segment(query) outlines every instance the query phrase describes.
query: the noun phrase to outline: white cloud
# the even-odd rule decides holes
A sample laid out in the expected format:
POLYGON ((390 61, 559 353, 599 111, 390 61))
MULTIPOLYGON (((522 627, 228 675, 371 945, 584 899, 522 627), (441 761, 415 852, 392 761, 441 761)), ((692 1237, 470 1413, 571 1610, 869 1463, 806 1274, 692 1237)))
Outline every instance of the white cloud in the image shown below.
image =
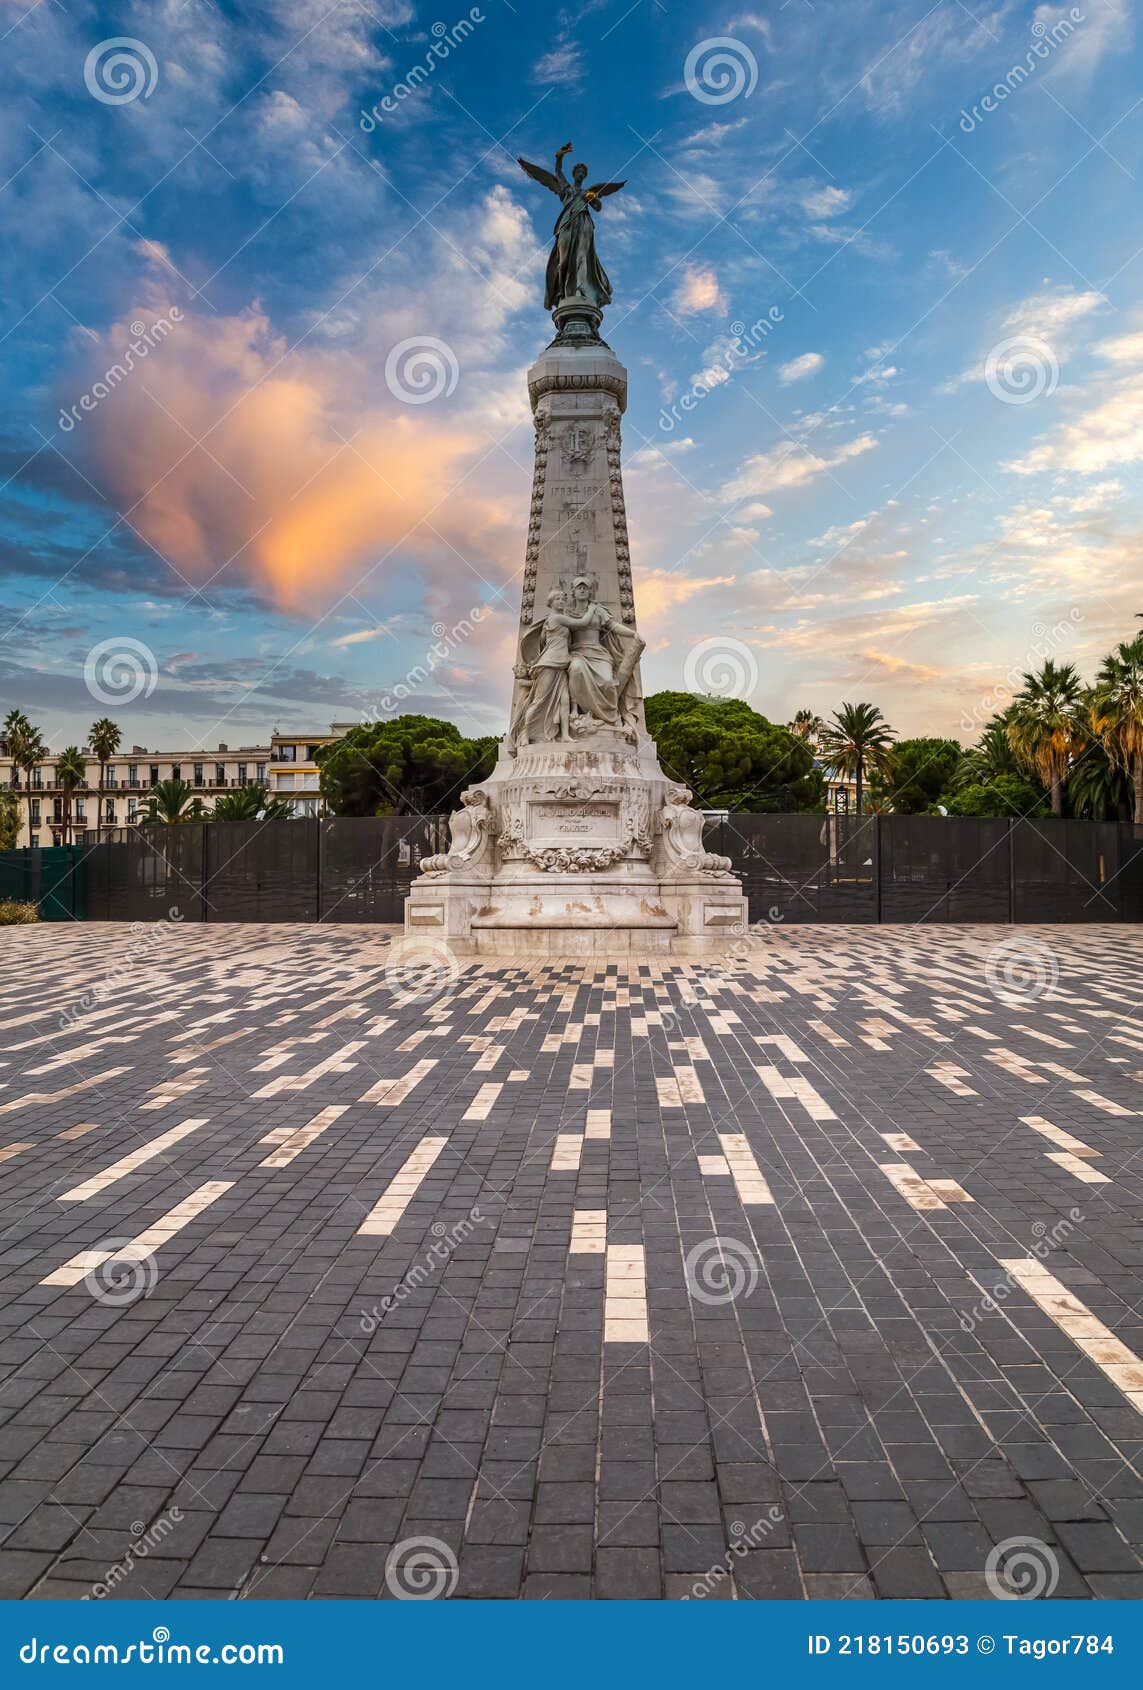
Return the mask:
POLYGON ((1093 349, 1096 355, 1107 361, 1122 365, 1143 363, 1143 331, 1137 331, 1098 342, 1093 349))
POLYGON ((1042 470, 1063 470, 1086 474, 1102 472, 1114 466, 1143 461, 1143 377, 1132 375, 1123 379, 1099 402, 1072 422, 1062 425, 1021 458, 1004 466, 1020 474, 1032 474, 1042 470))
POLYGON ((852 203, 854 196, 852 190, 827 185, 820 188, 809 191, 803 195, 801 203, 807 215, 816 220, 829 219, 845 212, 852 203))
POLYGON ((808 352, 778 367, 779 380, 785 385, 807 378, 817 373, 824 366, 824 356, 816 352, 808 352))
POLYGON ((866 433, 839 447, 832 456, 822 457, 800 444, 787 444, 767 453, 756 454, 745 461, 737 474, 723 489, 723 496, 729 499, 760 496, 778 490, 798 486, 854 457, 858 456, 877 446, 876 436, 866 433))
POLYGON ((577 85, 583 77, 582 49, 574 43, 566 42, 558 45, 539 59, 531 69, 531 82, 538 84, 554 84, 577 85))
POLYGON ((688 266, 673 297, 672 306, 678 315, 687 316, 709 311, 725 312, 726 302, 721 290, 717 274, 713 267, 688 266))

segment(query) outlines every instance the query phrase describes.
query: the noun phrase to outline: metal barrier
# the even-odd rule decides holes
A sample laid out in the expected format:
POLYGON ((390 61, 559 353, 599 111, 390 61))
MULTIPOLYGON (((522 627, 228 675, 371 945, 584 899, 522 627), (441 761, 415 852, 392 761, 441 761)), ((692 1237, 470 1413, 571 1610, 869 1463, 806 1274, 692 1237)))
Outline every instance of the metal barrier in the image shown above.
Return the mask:
MULTIPOLYGON (((894 816, 731 814, 707 824, 706 846, 730 857, 749 901, 751 921, 796 923, 1055 922, 1136 921, 1143 919, 1143 831, 1109 823, 894 816)), ((201 823, 117 831, 97 844, 0 853, 0 896, 39 901, 43 918, 142 921, 398 923, 421 857, 447 849, 447 816, 201 823)))

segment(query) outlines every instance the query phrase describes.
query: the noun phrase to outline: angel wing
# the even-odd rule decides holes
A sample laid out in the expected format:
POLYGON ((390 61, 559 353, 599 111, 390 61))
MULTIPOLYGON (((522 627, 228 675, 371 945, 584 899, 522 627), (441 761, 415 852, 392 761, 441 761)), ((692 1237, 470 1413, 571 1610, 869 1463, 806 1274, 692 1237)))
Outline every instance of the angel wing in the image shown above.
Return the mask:
POLYGON ((586 194, 590 197, 600 198, 613 194, 626 185, 625 181, 606 182, 593 185, 586 190, 586 194))
POLYGON ((558 195, 562 193, 560 182, 554 173, 519 156, 518 162, 522 168, 531 178, 558 195))

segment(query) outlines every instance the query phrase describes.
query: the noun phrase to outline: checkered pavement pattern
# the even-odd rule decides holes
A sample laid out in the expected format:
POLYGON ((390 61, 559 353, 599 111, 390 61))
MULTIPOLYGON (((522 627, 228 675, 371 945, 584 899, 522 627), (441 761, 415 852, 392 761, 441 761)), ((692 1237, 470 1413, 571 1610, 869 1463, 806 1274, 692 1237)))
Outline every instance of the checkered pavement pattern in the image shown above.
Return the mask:
POLYGON ((1143 937, 1130 928, 770 928, 726 962, 463 963, 417 992, 393 965, 398 936, 372 928, 106 925, 20 929, 0 937, 0 1588, 2 1597, 697 1599, 990 1597, 989 1559, 1017 1538, 1049 1556, 1054 1597, 1143 1597, 1143 1021, 1143 937), (421 1555, 437 1585, 404 1591, 393 1569, 421 1555))

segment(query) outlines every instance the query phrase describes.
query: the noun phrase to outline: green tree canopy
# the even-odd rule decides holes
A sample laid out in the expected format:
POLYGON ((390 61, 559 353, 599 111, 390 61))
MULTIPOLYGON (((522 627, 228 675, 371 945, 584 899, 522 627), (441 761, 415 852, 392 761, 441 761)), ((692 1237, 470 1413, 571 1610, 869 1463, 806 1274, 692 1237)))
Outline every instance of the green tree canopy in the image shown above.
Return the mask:
POLYGON ((236 821, 291 819, 292 807, 287 799, 270 795, 264 784, 249 780, 242 788, 220 795, 216 800, 214 809, 205 813, 203 820, 236 821))
POLYGON ((1011 773, 998 773, 990 781, 971 784, 941 797, 940 803, 951 816, 1004 817, 1016 819, 1023 817, 1037 818, 1051 813, 1043 787, 1025 778, 1011 773))
POLYGON ((403 715, 389 721, 364 724, 349 731, 343 738, 320 748, 317 754, 322 794, 332 814, 350 816, 429 814, 455 808, 464 789, 486 777, 495 765, 497 740, 491 736, 467 739, 454 724, 422 715, 403 715))
POLYGON ((821 811, 825 806, 825 780, 807 744, 783 727, 773 724, 743 701, 699 697, 690 693, 666 691, 649 696, 645 702, 648 729, 656 741, 663 771, 690 787, 699 806, 743 811, 776 812, 821 811))
POLYGON ((901 814, 922 814, 930 810, 942 793, 950 787, 962 753, 960 745, 953 739, 921 737, 899 740, 888 749, 870 779, 871 798, 879 804, 887 804, 893 812, 901 814))
POLYGON ((6 786, 0 789, 0 850, 9 850, 16 846, 19 835, 21 818, 17 792, 6 786))

